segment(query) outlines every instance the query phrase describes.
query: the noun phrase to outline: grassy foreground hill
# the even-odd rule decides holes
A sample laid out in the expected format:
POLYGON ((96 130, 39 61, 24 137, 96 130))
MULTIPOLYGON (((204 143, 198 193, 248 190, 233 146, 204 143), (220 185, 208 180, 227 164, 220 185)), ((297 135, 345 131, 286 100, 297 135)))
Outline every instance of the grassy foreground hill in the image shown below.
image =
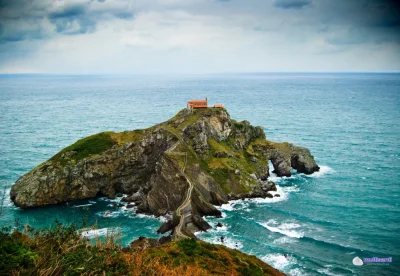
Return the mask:
POLYGON ((200 275, 285 275, 253 256, 219 245, 215 245, 193 239, 185 239, 180 241, 161 244, 156 240, 141 238, 126 248, 122 248, 118 240, 118 233, 114 233, 103 239, 96 238, 91 241, 82 237, 75 225, 67 226, 57 223, 53 228, 37 231, 26 225, 25 230, 14 231, 11 235, 7 228, 0 232, 0 275, 158 275, 194 276, 200 275))

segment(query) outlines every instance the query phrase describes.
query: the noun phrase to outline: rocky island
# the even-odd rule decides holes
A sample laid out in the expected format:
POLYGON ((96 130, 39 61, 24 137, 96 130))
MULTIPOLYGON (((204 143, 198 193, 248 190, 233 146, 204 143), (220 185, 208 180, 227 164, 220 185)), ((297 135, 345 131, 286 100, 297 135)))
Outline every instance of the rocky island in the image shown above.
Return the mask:
POLYGON ((135 206, 138 212, 159 216, 168 214, 171 219, 159 228, 158 233, 164 233, 172 230, 172 239, 177 240, 194 236, 193 231, 206 230, 210 227, 201 217, 206 215, 221 216, 220 211, 215 207, 233 199, 260 197, 273 197, 272 191, 276 191, 275 183, 268 181, 270 160, 277 176, 290 176, 292 168, 302 173, 309 174, 320 170, 309 150, 289 143, 276 143, 267 140, 263 128, 253 126, 247 121, 238 122, 232 119, 224 108, 208 108, 204 109, 183 109, 172 118, 162 123, 146 129, 121 132, 104 132, 87 137, 62 150, 50 159, 19 178, 12 187, 10 194, 12 201, 19 207, 28 208, 103 196, 114 198, 119 192, 127 195, 123 201, 135 206))

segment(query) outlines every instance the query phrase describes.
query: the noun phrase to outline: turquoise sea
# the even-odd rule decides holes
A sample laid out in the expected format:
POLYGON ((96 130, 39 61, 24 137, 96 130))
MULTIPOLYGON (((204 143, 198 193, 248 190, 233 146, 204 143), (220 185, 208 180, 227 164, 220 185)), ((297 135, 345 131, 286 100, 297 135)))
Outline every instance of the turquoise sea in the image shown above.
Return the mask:
MULTIPOLYGON (((207 218, 210 224, 223 223, 225 227, 198 234, 198 238, 221 244, 220 237, 224 235, 224 245, 255 255, 290 275, 400 275, 400 74, 239 74, 235 75, 150 76, 98 76, 0 75, 0 188, 8 192, 11 185, 22 175, 78 139, 105 130, 119 131, 146 128, 171 117, 184 107, 189 99, 208 97, 210 103, 223 103, 234 120, 245 120, 264 127, 268 139, 275 141, 286 141, 310 148, 322 170, 312 175, 295 174, 289 178, 271 177, 279 186, 281 198, 232 202, 221 207, 223 219, 207 218), (354 266, 351 261, 355 258, 392 257, 392 263, 366 263, 362 266, 354 266)), ((14 206, 6 196, 0 219, 0 226, 28 223, 37 228, 48 227, 57 219, 66 222, 76 222, 87 216, 90 224, 97 223, 99 230, 95 233, 102 235, 109 229, 120 229, 124 245, 141 235, 159 237, 155 232, 163 219, 135 214, 133 210, 122 210, 111 206, 112 201, 102 198, 28 210, 22 210, 14 206), (104 217, 106 211, 112 212, 110 216, 104 217)))

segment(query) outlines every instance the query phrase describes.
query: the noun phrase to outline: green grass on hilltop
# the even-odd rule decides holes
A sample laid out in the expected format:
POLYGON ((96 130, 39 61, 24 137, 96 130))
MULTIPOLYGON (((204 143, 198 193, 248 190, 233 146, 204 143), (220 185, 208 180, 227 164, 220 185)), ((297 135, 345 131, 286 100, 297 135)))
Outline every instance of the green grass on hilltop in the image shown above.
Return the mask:
POLYGON ((55 163, 60 162, 61 165, 65 165, 69 159, 78 162, 81 160, 90 156, 100 154, 107 150, 112 148, 115 144, 119 146, 131 141, 139 141, 144 135, 144 130, 133 130, 135 131, 113 132, 103 132, 89 136, 79 140, 73 144, 65 148, 51 158, 50 160, 55 163))
POLYGON ((54 162, 60 162, 63 166, 67 160, 64 155, 70 152, 75 152, 71 155, 71 159, 78 161, 82 160, 90 155, 99 154, 109 149, 117 143, 111 136, 111 132, 104 132, 96 134, 79 140, 73 144, 65 148, 55 155, 50 160, 54 162))

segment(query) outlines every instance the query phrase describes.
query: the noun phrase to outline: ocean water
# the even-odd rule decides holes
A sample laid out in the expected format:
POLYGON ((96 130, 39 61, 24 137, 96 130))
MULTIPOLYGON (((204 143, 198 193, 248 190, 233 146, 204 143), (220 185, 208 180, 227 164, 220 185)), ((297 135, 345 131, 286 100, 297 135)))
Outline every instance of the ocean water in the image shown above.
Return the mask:
MULTIPOLYGON (((210 224, 223 223, 224 227, 197 234, 201 239, 235 248, 254 255, 290 275, 400 275, 400 141, 400 74, 248 74, 241 75, 145 76, 0 76, 0 189, 8 192, 11 185, 22 175, 78 139, 97 132, 109 130, 118 131, 145 128, 170 118, 186 105, 188 99, 208 97, 210 103, 223 103, 234 120, 245 120, 264 127, 268 139, 275 141, 286 141, 310 148, 322 170, 310 176, 295 173, 289 178, 271 177, 278 185, 279 198, 236 201, 222 206, 223 219, 207 218, 210 224), (353 265, 352 259, 357 258, 392 257, 392 263, 353 265)), ((0 219, 0 227, 28 223, 37 228, 49 227, 56 219, 66 222, 78 222, 86 218, 89 224, 97 223, 98 230, 84 233, 88 236, 105 235, 107 231, 120 230, 124 245, 141 235, 159 237, 155 232, 164 219, 134 214, 134 210, 112 207, 113 201, 102 198, 27 210, 16 208, 6 196, 0 219)))

